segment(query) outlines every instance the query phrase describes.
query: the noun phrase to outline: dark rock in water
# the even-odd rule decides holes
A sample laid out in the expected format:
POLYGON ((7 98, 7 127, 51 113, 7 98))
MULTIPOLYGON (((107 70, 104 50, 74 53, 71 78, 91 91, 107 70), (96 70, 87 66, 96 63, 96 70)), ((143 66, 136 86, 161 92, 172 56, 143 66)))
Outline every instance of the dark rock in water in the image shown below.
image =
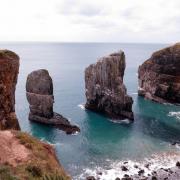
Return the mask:
POLYGON ((128 118, 128 119, 132 120, 134 119, 133 115, 132 108, 133 101, 131 97, 127 95, 127 91, 125 86, 123 83, 123 79, 125 67, 126 66, 125 61, 125 57, 124 52, 120 51, 118 53, 114 53, 109 55, 110 56, 103 57, 95 64, 93 64, 86 68, 85 73, 85 81, 86 95, 87 101, 85 106, 86 108, 94 111, 103 113, 111 118, 121 120, 128 118))
POLYGON ((152 180, 158 180, 156 176, 152 176, 152 180))
POLYGON ((149 165, 148 163, 144 165, 144 167, 149 168, 150 164, 149 165))
POLYGON ((139 167, 137 165, 133 165, 135 166, 133 167, 137 169, 139 167))
POLYGON ((102 175, 104 173, 100 172, 97 172, 98 175, 102 175))
POLYGON ((19 125, 18 120, 15 113, 15 92, 16 86, 19 70, 19 59, 18 55, 11 51, 7 50, 0 50, 0 130, 12 129, 16 130, 20 130, 20 126, 19 125))
POLYGON ((122 179, 123 180, 132 180, 132 178, 128 175, 126 173, 122 179))
POLYGON ((96 180, 94 176, 89 176, 85 178, 87 179, 85 180, 96 180))
POLYGON ((180 43, 178 43, 173 46, 160 50, 152 54, 151 58, 147 60, 140 66, 138 71, 139 85, 139 89, 138 94, 145 97, 145 98, 161 103, 168 103, 179 104, 180 102, 180 43))
POLYGON ((125 174, 124 177, 129 177, 129 175, 125 174))
POLYGON ((52 125, 64 131, 68 134, 73 134, 71 133, 79 132, 80 130, 77 126, 71 125, 69 121, 61 115, 57 113, 53 112, 53 105, 54 101, 53 90, 53 84, 52 79, 49 74, 47 70, 42 69, 40 70, 34 71, 28 75, 27 79, 26 88, 26 93, 27 99, 30 105, 29 108, 30 106, 29 120, 45 124, 52 125))
POLYGON ((124 171, 128 171, 128 168, 125 166, 121 166, 121 170, 124 171))
POLYGON ((144 169, 143 171, 142 169, 138 171, 138 175, 140 175, 144 174, 144 169))
POLYGON ((118 177, 114 180, 120 180, 120 178, 118 177))
POLYGON ((176 164, 176 166, 180 168, 180 163, 179 160, 176 164))

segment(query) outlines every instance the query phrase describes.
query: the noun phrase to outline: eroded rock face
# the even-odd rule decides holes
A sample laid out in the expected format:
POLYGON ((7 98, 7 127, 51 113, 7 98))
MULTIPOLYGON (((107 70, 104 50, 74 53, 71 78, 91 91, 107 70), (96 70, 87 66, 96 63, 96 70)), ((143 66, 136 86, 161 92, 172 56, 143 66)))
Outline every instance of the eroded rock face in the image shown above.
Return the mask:
POLYGON ((123 79, 125 67, 126 66, 125 61, 125 57, 124 52, 120 51, 119 52, 111 54, 108 56, 103 57, 95 64, 93 64, 86 68, 85 73, 85 81, 86 95, 87 101, 85 107, 88 109, 104 113, 105 114, 114 119, 118 119, 121 120, 127 118, 131 120, 133 120, 133 116, 132 107, 133 101, 131 97, 127 95, 127 91, 125 86, 123 83, 123 79))
POLYGON ((20 128, 15 112, 15 92, 18 75, 19 69, 19 59, 18 55, 11 51, 7 50, 0 50, 0 130, 11 129, 19 130, 20 128))
POLYGON ((53 105, 54 101, 53 92, 53 85, 52 80, 47 70, 41 69, 42 70, 34 71, 27 76, 26 90, 27 98, 30 105, 30 110, 31 114, 33 114, 42 117, 48 118, 52 118, 53 116, 53 105))
POLYGON ((138 71, 139 83, 139 92, 138 90, 139 95, 143 96, 148 99, 161 103, 170 103, 179 104, 180 102, 180 43, 178 43, 173 46, 160 50, 152 54, 151 58, 147 60, 140 66, 138 71))
POLYGON ((53 105, 54 101, 53 90, 53 84, 52 79, 49 74, 47 70, 43 69, 39 69, 41 70, 34 71, 28 75, 26 85, 26 93, 27 99, 30 105, 29 108, 30 106, 29 120, 34 121, 45 124, 55 126, 60 129, 66 131, 67 134, 71 134, 77 131, 79 132, 81 130, 76 126, 71 125, 69 121, 61 115, 57 113, 53 112, 53 105))

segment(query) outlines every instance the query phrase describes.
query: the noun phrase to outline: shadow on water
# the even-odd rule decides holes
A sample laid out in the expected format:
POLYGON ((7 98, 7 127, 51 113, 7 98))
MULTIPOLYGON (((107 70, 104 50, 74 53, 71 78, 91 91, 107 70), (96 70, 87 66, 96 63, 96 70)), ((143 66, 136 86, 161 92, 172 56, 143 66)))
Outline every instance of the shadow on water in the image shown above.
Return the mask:
POLYGON ((30 126, 32 135, 39 138, 40 139, 45 140, 52 143, 54 142, 55 134, 55 128, 53 127, 38 123, 32 122, 30 120, 30 126))
POLYGON ((178 110, 178 107, 173 105, 166 105, 153 102, 146 100, 141 97, 137 97, 136 107, 137 113, 135 116, 135 127, 140 130, 141 130, 143 134, 162 140, 162 141, 171 143, 171 142, 180 140, 180 121, 176 121, 175 118, 172 118, 168 116, 169 111, 178 110))

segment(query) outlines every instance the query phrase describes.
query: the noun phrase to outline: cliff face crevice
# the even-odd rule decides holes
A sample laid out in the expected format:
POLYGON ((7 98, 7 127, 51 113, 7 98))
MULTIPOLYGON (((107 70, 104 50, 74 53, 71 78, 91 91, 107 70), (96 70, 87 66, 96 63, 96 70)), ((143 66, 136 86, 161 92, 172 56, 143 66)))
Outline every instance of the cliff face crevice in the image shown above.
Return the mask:
POLYGON ((178 43, 173 46, 160 50, 152 54, 151 58, 146 61, 140 66, 138 71, 139 85, 139 92, 138 90, 139 95, 143 96, 148 99, 158 102, 163 103, 172 103, 179 104, 180 102, 180 43, 178 43))
POLYGON ((7 50, 0 50, 0 130, 10 129, 14 129, 19 130, 20 128, 15 112, 15 92, 16 86, 19 70, 19 57, 14 52, 7 50))
POLYGON ((125 86, 123 83, 123 78, 126 65, 124 52, 120 51, 121 52, 111 54, 107 56, 100 58, 96 64, 93 64, 86 68, 85 73, 85 83, 86 95, 87 101, 85 107, 88 109, 96 111, 101 112, 114 119, 119 119, 121 120, 127 118, 133 120, 133 116, 132 107, 133 101, 131 97, 127 95, 127 91, 125 86))

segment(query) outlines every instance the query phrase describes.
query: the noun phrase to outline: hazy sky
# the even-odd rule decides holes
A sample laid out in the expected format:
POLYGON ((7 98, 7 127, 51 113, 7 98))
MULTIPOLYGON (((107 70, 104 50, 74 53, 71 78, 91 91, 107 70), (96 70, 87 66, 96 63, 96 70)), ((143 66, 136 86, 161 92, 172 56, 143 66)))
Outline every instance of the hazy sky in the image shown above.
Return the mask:
POLYGON ((86 41, 97 42, 161 42, 173 43, 180 40, 180 0, 0 0, 0 41, 55 41, 82 42, 86 41))

